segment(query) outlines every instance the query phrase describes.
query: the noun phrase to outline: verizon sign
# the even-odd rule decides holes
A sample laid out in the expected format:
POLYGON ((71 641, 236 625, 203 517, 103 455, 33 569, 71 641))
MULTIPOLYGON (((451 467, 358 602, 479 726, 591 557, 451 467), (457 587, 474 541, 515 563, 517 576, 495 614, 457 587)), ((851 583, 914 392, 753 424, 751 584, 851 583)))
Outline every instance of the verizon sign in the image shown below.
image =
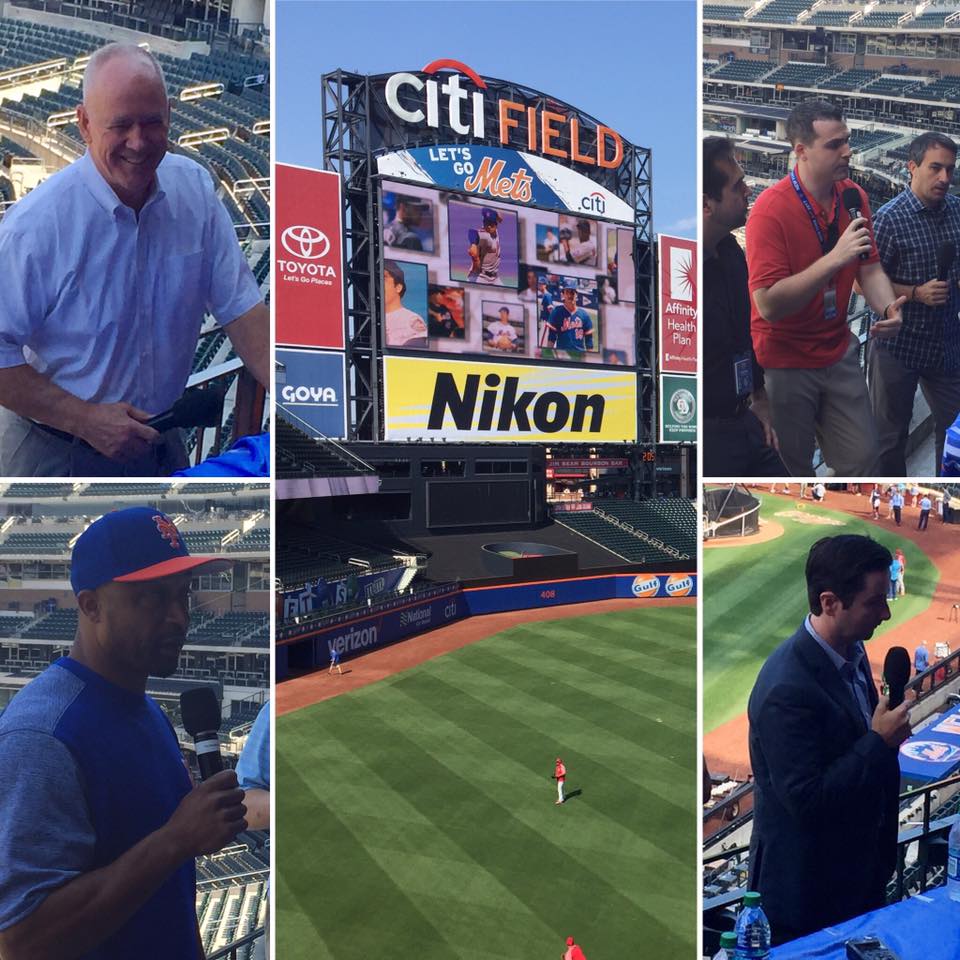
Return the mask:
POLYGON ((276 341, 277 345, 344 349, 343 291, 342 284, 340 177, 335 173, 277 163, 276 168, 276 229, 280 242, 274 246, 275 267, 274 296, 276 304, 276 341))

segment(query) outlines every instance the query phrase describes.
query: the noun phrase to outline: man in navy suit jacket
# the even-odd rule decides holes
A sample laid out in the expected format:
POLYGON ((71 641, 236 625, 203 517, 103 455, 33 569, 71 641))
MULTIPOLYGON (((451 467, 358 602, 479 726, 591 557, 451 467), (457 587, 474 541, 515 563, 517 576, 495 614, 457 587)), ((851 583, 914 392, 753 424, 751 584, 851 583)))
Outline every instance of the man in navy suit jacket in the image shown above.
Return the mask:
POLYGON ((749 888, 760 891, 776 945, 884 905, 885 886, 896 865, 899 778, 898 747, 911 734, 906 702, 890 711, 887 696, 878 696, 863 645, 880 623, 890 618, 887 602, 890 551, 868 537, 847 535, 822 539, 812 546, 805 566, 810 613, 798 631, 771 654, 760 671, 749 701, 749 745, 755 785, 749 888))

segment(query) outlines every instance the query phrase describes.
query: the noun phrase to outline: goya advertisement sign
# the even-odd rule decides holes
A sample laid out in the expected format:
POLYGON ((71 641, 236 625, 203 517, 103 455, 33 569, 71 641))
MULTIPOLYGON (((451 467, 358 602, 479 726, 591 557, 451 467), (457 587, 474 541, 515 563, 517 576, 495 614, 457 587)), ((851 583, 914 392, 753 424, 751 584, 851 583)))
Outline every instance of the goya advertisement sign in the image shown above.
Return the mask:
POLYGON ((387 356, 384 360, 385 386, 385 440, 421 439, 512 442, 635 442, 637 433, 637 382, 636 373, 514 364, 469 362, 441 359, 425 359, 387 356))

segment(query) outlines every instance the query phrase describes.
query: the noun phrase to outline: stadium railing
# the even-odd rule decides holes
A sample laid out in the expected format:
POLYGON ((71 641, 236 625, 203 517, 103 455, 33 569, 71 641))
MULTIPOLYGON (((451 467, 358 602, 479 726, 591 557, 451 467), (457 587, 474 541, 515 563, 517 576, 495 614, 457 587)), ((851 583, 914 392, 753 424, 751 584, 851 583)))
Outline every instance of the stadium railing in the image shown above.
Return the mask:
MULTIPOLYGON (((887 903, 898 902, 907 894, 922 893, 939 882, 930 884, 931 878, 944 883, 947 857, 947 837, 952 826, 960 817, 956 809, 960 796, 960 773, 903 793, 899 797, 901 807, 905 804, 921 805, 922 817, 920 822, 901 826, 898 837, 896 873, 887 888, 887 903), (934 798, 948 790, 954 795, 943 805, 954 809, 950 815, 933 816, 932 807, 934 798)), ((747 890, 749 845, 744 843, 702 858, 705 872, 713 864, 723 865, 723 861, 733 861, 728 872, 738 875, 743 884, 711 896, 704 892, 702 913, 705 951, 708 955, 717 949, 720 931, 733 928, 735 911, 747 890)), ((743 827, 752 816, 752 811, 736 820, 737 826, 743 827)), ((743 802, 744 790, 723 802, 743 802)), ((704 812, 704 821, 717 815, 718 806, 704 812)), ((710 847, 719 841, 715 833, 704 845, 710 847)))
POLYGON ((230 944, 218 951, 207 955, 206 960, 240 960, 240 953, 241 949, 248 946, 252 948, 256 941, 265 936, 265 928, 261 927, 246 936, 230 944))

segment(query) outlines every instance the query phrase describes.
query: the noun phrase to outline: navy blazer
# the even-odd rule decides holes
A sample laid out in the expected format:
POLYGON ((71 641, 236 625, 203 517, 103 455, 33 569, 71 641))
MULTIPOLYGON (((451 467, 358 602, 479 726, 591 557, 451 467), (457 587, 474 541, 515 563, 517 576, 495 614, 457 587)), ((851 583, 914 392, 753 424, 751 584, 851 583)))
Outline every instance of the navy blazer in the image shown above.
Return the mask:
MULTIPOLYGON (((869 729, 849 687, 805 626, 771 653, 758 675, 748 704, 750 755, 755 782, 753 827, 750 856, 750 889, 760 891, 776 944, 809 933, 884 905, 886 883, 895 869, 898 828, 899 765, 897 752, 869 729)), ((861 667, 866 677, 872 710, 879 698, 865 658, 861 667)))

